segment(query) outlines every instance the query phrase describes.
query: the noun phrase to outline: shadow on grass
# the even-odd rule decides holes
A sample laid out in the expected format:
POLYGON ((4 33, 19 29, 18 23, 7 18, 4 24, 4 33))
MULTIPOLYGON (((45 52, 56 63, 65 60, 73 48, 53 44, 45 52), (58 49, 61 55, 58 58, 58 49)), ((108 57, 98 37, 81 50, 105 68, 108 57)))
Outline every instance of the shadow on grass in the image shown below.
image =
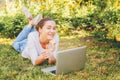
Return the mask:
MULTIPOLYGON (((88 70, 95 71, 92 73, 100 76, 104 75, 104 76, 102 79, 110 79, 108 78, 111 77, 111 75, 116 75, 119 80, 118 74, 119 74, 118 68, 119 70, 120 62, 120 42, 116 42, 115 40, 105 40, 93 37, 94 36, 90 36, 88 37, 80 38, 80 41, 85 41, 85 43, 88 47, 87 52, 87 66, 88 70), (106 77, 105 76, 108 76, 110 76, 108 77, 106 77), (111 73, 113 74, 110 74, 111 73)), ((114 76, 112 79, 116 79, 114 76)))

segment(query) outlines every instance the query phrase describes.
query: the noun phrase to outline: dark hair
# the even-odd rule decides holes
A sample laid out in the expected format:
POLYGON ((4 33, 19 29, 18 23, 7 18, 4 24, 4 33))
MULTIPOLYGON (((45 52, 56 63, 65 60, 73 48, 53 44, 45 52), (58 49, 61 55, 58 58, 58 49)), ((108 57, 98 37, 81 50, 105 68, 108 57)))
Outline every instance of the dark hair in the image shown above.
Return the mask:
POLYGON ((43 18, 43 20, 42 18, 36 26, 36 30, 38 31, 38 29, 43 27, 44 26, 46 21, 55 21, 53 19, 49 18, 43 18))

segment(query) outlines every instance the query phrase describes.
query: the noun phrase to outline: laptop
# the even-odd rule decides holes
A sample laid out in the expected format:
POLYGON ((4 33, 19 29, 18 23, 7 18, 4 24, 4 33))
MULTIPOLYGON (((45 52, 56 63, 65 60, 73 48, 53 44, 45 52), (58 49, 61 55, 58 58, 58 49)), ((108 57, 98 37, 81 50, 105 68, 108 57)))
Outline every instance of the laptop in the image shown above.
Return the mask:
POLYGON ((86 60, 86 46, 81 46, 83 47, 79 47, 65 50, 61 51, 58 52, 56 56, 56 66, 54 66, 46 68, 41 69, 41 71, 50 73, 54 75, 58 75, 67 73, 80 70, 84 68, 86 60))

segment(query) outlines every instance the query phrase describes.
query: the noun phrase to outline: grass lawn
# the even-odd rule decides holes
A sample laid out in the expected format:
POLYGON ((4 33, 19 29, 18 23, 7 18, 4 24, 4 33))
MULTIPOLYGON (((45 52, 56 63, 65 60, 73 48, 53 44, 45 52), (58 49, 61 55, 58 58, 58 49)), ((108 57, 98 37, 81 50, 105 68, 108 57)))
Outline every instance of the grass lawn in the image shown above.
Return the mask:
POLYGON ((20 54, 14 50, 11 46, 11 42, 14 40, 0 38, 0 80, 120 80, 120 43, 115 41, 107 40, 105 41, 97 39, 98 38, 88 37, 83 38, 77 37, 71 37, 67 36, 69 37, 62 37, 60 40, 60 46, 59 50, 62 50, 76 47, 84 45, 88 46, 87 47, 87 51, 86 53, 87 57, 87 61, 84 69, 80 71, 73 72, 63 75, 53 76, 49 74, 41 72, 41 68, 44 68, 53 65, 48 65, 47 62, 44 63, 38 66, 33 66, 30 61, 30 60, 22 58, 20 54))

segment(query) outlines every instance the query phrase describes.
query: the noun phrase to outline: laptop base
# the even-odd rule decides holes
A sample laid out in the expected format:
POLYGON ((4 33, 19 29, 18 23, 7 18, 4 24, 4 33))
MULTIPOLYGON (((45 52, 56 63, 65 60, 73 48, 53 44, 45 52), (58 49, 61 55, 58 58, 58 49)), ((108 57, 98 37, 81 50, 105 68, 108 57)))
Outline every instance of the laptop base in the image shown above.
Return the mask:
POLYGON ((41 69, 41 71, 51 73, 49 74, 56 75, 56 66, 51 66, 53 67, 49 67, 41 69))

